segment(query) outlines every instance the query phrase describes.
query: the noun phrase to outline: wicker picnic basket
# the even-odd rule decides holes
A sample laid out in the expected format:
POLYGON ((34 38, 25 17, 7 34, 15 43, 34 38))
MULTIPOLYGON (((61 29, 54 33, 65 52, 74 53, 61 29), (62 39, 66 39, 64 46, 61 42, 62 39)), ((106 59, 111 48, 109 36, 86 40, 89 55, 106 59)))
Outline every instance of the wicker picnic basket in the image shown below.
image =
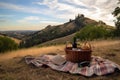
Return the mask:
MULTIPOLYGON (((65 49, 66 55, 66 60, 69 61, 77 63, 76 62, 90 61, 91 59, 91 52, 92 52, 91 48, 87 50, 86 48, 86 50, 84 49, 79 48, 82 50, 73 50, 72 47, 67 47, 67 44, 65 49)), ((89 43, 90 47, 92 46, 90 45, 89 43)))

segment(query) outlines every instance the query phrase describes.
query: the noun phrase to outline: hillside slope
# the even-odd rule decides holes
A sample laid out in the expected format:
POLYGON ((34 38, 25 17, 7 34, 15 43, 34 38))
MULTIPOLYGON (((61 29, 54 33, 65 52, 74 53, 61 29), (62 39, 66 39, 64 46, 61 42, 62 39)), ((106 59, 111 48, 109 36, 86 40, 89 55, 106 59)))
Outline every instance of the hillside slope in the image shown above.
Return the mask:
POLYGON ((37 46, 44 46, 51 45, 60 44, 64 44, 68 41, 72 41, 75 34, 74 32, 73 34, 72 34, 62 37, 55 39, 42 43, 39 45, 37 46))
POLYGON ((44 29, 33 34, 27 37, 26 38, 26 39, 21 42, 21 47, 30 47, 44 42, 54 39, 66 36, 71 34, 79 30, 87 24, 97 24, 97 22, 95 21, 84 17, 84 15, 79 15, 74 19, 76 20, 70 20, 70 21, 60 25, 54 26, 49 25, 44 29))
MULTIPOLYGON (((20 40, 16 38, 5 36, 13 40, 18 44, 20 44, 21 40, 20 40)), ((4 35, 0 34, 0 36, 4 37, 4 35)))
POLYGON ((70 21, 60 25, 53 26, 49 25, 45 28, 42 30, 30 35, 31 36, 27 36, 21 43, 21 47, 29 47, 43 43, 47 41, 48 41, 62 37, 75 33, 76 31, 80 31, 79 30, 87 25, 93 25, 95 26, 100 25, 107 26, 104 22, 100 21, 98 22, 94 20, 84 17, 84 15, 78 15, 74 20, 70 20, 70 21))
POLYGON ((71 21, 73 22, 69 22, 62 25, 54 26, 48 26, 44 29, 33 34, 34 35, 29 36, 23 41, 22 46, 27 47, 28 47, 42 43, 53 39, 65 36, 69 35, 75 32, 80 28, 82 27, 80 25, 80 27, 75 24, 75 21, 71 21))

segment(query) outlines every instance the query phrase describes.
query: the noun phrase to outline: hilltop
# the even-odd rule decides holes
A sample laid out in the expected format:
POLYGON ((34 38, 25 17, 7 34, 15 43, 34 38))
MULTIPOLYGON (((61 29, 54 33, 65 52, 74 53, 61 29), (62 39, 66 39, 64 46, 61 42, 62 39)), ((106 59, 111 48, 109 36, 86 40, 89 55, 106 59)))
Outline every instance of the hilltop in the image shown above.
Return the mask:
POLYGON ((64 23, 64 24, 53 26, 49 25, 45 28, 37 32, 35 32, 35 33, 28 36, 21 42, 21 47, 29 47, 43 43, 47 41, 48 41, 59 38, 64 37, 71 34, 75 33, 81 29, 82 28, 86 26, 87 25, 97 25, 95 26, 100 25, 102 25, 107 28, 109 29, 111 26, 106 25, 104 22, 100 21, 98 22, 94 20, 90 19, 86 17, 82 14, 80 14, 76 17, 74 18, 76 19, 72 20, 70 18, 69 22, 64 23))

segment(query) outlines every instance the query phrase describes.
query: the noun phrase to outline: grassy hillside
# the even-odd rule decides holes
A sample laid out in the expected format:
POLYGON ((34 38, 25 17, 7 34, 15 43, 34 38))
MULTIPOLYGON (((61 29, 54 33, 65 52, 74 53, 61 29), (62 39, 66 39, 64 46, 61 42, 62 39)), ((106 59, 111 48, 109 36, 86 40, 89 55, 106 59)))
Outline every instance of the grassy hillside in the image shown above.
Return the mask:
POLYGON ((22 47, 29 47, 40 44, 47 41, 62 37, 69 35, 75 32, 81 28, 81 26, 77 26, 75 23, 75 21, 71 21, 73 22, 68 22, 64 24, 55 26, 49 26, 51 25, 48 26, 44 29, 33 34, 29 36, 24 40, 23 41, 21 44, 22 47))
POLYGON ((18 44, 20 44, 21 40, 15 38, 9 37, 10 38, 16 42, 18 44))
MULTIPOLYGON (((18 44, 20 44, 21 40, 17 39, 18 38, 8 37, 9 38, 13 40, 18 44)), ((5 36, 1 35, 0 36, 4 37, 5 36)))
MULTIPOLYGON (((74 20, 70 20, 69 22, 64 23, 60 25, 57 25, 53 26, 49 25, 45 28, 40 31, 36 32, 37 33, 31 34, 32 35, 26 37, 25 40, 24 39, 21 43, 21 47, 29 47, 43 43, 47 41, 48 41, 58 38, 62 37, 75 33, 76 31, 80 31, 79 30, 87 25, 91 25, 90 24, 94 25, 98 25, 100 23, 96 21, 88 18, 84 17, 84 15, 78 15, 74 20)), ((105 23, 104 25, 106 25, 105 23)))
MULTIPOLYGON (((37 68, 33 66, 27 65, 24 60, 24 56, 30 55, 34 56, 38 56, 44 54, 49 54, 53 53, 60 54, 65 54, 64 49, 65 45, 56 46, 44 47, 41 48, 35 47, 27 49, 23 49, 6 53, 7 54, 0 54, 0 80, 89 80, 119 80, 120 78, 120 73, 118 72, 116 72, 112 74, 104 76, 94 76, 89 78, 79 75, 74 75, 67 73, 55 71, 49 68, 37 68)), ((120 40, 105 40, 101 41, 94 41, 90 42, 92 46, 93 51, 91 55, 100 56, 102 57, 113 61, 120 65, 120 47, 120 40)))
POLYGON ((55 39, 42 43, 39 45, 37 46, 47 46, 54 45, 65 44, 67 40, 68 41, 72 41, 73 38, 75 34, 74 32, 73 34, 63 37, 55 39))
POLYGON ((73 20, 68 20, 70 21, 59 25, 57 25, 53 26, 49 25, 45 28, 37 32, 35 32, 35 33, 28 36, 22 41, 20 46, 23 47, 31 47, 36 45, 41 44, 48 41, 59 38, 64 37, 68 35, 72 34, 82 29, 82 28, 87 26, 88 25, 98 26, 102 26, 106 28, 107 29, 112 29, 112 27, 106 24, 102 21, 97 22, 97 21, 84 17, 84 15, 79 15, 73 20))

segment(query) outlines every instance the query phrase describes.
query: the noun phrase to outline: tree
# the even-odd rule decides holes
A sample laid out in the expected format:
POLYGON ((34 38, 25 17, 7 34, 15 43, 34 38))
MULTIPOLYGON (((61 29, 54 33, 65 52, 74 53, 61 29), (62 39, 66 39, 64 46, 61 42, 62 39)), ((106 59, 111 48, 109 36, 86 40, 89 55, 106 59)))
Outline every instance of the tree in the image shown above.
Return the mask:
MULTIPOLYGON (((117 21, 115 21, 115 23, 117 30, 120 30, 120 7, 116 7, 113 13, 112 14, 116 17, 117 21)), ((120 4, 120 0, 119 0, 118 5, 120 4)))
POLYGON ((101 38, 104 39, 108 38, 110 36, 110 32, 103 27, 102 26, 88 25, 86 26, 80 30, 80 31, 76 33, 75 37, 81 40, 92 40, 101 38))
POLYGON ((4 52, 14 50, 18 48, 18 47, 17 43, 16 43, 11 39, 7 37, 0 37, 0 52, 4 52))
POLYGON ((78 16, 76 16, 75 21, 75 22, 78 26, 82 26, 82 28, 85 24, 84 25, 85 18, 83 14, 78 14, 78 16))

